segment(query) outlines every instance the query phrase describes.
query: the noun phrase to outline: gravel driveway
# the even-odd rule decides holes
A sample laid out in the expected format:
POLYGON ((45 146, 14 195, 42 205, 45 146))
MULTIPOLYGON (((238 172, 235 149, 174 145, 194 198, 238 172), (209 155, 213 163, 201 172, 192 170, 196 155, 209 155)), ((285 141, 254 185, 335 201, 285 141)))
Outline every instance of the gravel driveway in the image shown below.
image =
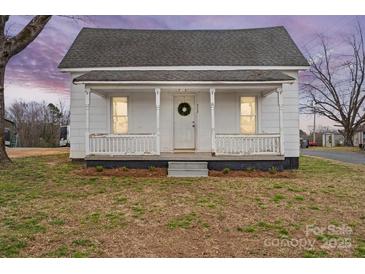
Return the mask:
POLYGON ((365 164, 365 153, 350 152, 330 151, 325 151, 306 149, 302 149, 301 152, 302 155, 316 156, 329 159, 336 160, 349 163, 360 164, 365 164))

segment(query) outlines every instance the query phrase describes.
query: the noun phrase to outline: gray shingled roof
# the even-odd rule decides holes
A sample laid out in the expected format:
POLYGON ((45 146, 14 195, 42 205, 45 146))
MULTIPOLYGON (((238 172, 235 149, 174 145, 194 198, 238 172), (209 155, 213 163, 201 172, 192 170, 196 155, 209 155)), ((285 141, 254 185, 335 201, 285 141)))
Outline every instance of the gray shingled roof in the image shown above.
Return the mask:
POLYGON ((288 81, 295 79, 279 71, 261 70, 236 70, 232 71, 202 70, 197 71, 193 70, 188 71, 184 70, 176 70, 172 71, 162 70, 148 71, 92 71, 85 74, 74 79, 75 83, 79 82, 114 81, 189 81, 240 81, 244 82, 251 81, 288 81))
POLYGON ((307 61, 297 47, 284 27, 273 27, 269 28, 232 30, 139 30, 83 28, 60 64, 59 68, 120 67, 151 66, 308 66, 307 61))

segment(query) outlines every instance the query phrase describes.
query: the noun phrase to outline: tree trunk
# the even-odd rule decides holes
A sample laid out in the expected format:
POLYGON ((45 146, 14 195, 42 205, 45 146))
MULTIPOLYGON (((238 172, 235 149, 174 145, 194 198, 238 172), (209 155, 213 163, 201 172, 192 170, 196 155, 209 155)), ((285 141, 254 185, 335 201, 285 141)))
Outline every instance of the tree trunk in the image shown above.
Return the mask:
POLYGON ((17 54, 27 47, 39 34, 43 29, 47 23, 52 17, 48 15, 42 15, 34 16, 28 24, 15 36, 10 38, 6 37, 5 32, 5 25, 9 19, 9 15, 0 15, 0 165, 11 161, 8 156, 5 149, 5 123, 4 119, 5 113, 4 90, 4 86, 5 70, 7 62, 15 55, 17 54))
POLYGON ((0 165, 11 162, 11 161, 6 152, 5 147, 5 119, 4 121, 5 113, 5 108, 4 87, 5 67, 5 62, 0 61, 0 118, 0 165))
POLYGON ((344 134, 344 146, 353 146, 353 134, 354 134, 352 130, 345 129, 344 134))

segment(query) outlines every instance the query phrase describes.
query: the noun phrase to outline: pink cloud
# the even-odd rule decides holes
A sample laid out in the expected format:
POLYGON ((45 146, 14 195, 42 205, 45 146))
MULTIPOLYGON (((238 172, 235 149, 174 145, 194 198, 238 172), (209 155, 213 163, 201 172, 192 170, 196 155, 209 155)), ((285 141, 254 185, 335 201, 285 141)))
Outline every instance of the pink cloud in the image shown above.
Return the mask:
MULTIPOLYGON (((351 33, 354 29, 356 19, 364 26, 365 16, 242 16, 81 16, 79 21, 68 17, 54 16, 36 40, 27 47, 23 52, 12 58, 7 67, 6 74, 6 85, 10 91, 13 86, 29 88, 29 92, 36 89, 62 96, 69 93, 70 80, 69 75, 62 73, 56 68, 82 27, 126 28, 137 29, 233 29, 262 27, 282 25, 286 27, 296 43, 304 52, 308 51, 315 55, 318 51, 316 34, 321 33, 331 36, 334 41, 340 41, 345 35, 351 33)), ((32 16, 11 16, 10 21, 7 25, 9 34, 14 35, 30 20, 32 16)), ((337 50, 347 50, 342 43, 338 42, 337 50)), ((30 98, 28 93, 25 98, 30 98)))

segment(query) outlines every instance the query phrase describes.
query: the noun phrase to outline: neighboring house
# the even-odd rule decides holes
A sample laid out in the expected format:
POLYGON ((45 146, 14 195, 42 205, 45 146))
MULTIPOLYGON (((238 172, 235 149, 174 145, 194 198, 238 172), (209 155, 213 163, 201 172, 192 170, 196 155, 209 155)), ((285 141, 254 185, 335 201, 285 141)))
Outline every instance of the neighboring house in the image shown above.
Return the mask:
POLYGON ((15 147, 17 143, 16 126, 15 122, 12 121, 7 119, 4 119, 5 123, 5 145, 9 147, 15 147))
POLYGON ((365 143, 365 124, 361 126, 355 131, 355 133, 353 137, 353 142, 354 146, 361 147, 363 147, 365 143))
POLYGON ((233 169, 252 168, 297 168, 299 155, 298 71, 308 69, 308 63, 283 26, 257 29, 229 30, 136 30, 83 28, 58 67, 72 76, 71 97, 71 158, 84 158, 89 166, 101 164, 108 167, 119 166, 139 167, 165 166, 172 161, 192 161, 207 162, 209 169, 221 169, 227 167, 233 169))
POLYGON ((325 147, 331 147, 340 146, 344 144, 344 138, 342 134, 331 132, 326 132, 322 133, 322 146, 325 147))

